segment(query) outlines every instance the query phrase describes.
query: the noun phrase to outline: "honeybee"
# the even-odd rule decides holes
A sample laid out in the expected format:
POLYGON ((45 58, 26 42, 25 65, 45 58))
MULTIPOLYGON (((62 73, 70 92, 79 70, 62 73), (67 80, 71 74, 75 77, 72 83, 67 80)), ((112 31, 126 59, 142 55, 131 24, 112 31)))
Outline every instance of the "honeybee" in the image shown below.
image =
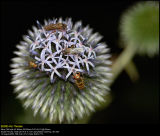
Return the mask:
POLYGON ((84 89, 85 85, 84 86, 84 81, 83 76, 82 78, 80 72, 75 72, 77 73, 74 73, 73 77, 75 80, 75 82, 77 86, 80 90, 84 89))
POLYGON ((29 64, 30 67, 33 68, 37 68, 37 64, 33 63, 35 62, 30 61, 29 64))
POLYGON ((53 30, 53 31, 57 30, 62 31, 62 30, 66 30, 67 26, 67 25, 62 23, 59 23, 55 24, 51 24, 44 26, 44 29, 47 31, 53 30))
POLYGON ((74 54, 72 55, 80 54, 84 52, 84 50, 81 46, 81 48, 76 48, 73 44, 71 47, 67 48, 66 47, 63 51, 64 54, 74 54))

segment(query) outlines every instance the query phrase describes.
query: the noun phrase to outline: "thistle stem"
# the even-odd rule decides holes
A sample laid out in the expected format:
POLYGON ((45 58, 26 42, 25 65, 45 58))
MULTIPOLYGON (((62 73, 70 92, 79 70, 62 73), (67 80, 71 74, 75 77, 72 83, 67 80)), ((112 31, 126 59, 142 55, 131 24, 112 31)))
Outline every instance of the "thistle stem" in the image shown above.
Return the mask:
POLYGON ((136 66, 133 61, 129 61, 131 62, 128 62, 127 67, 126 65, 125 70, 132 81, 132 82, 136 82, 139 78, 139 74, 137 69, 136 66))
POLYGON ((136 52, 137 48, 136 46, 128 45, 124 50, 119 56, 115 62, 114 62, 112 66, 112 70, 113 76, 111 81, 109 85, 111 86, 112 84, 123 70, 127 65, 133 58, 136 52))

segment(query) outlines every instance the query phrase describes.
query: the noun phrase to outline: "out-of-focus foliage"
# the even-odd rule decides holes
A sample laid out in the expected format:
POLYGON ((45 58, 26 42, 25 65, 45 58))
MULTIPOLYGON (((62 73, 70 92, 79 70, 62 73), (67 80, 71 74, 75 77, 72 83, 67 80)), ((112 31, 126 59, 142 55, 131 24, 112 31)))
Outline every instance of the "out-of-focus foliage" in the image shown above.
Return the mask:
POLYGON ((147 54, 147 55, 151 57, 158 53, 159 51, 159 2, 150 1, 148 2, 142 2, 138 3, 132 7, 130 8, 122 15, 120 29, 121 34, 121 38, 124 43, 125 46, 132 45, 130 46, 134 46, 138 48, 137 52, 141 55, 147 54))

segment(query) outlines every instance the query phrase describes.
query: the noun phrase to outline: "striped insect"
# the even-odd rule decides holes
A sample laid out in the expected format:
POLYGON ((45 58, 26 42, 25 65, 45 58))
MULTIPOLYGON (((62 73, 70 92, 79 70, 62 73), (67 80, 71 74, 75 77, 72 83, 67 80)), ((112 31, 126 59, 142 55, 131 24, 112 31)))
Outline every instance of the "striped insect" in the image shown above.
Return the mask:
POLYGON ((76 48, 75 45, 72 45, 72 46, 64 49, 63 52, 65 54, 70 54, 75 55, 80 54, 84 52, 84 48, 80 47, 81 48, 76 48))
POLYGON ((49 31, 53 30, 51 31, 55 32, 57 30, 61 31, 66 30, 67 26, 66 24, 61 23, 53 24, 54 23, 44 26, 44 30, 49 31))
POLYGON ((29 67, 32 68, 37 68, 37 64, 32 61, 29 61, 29 67))
POLYGON ((80 72, 77 72, 73 74, 73 77, 77 86, 80 90, 83 90, 85 88, 84 81, 83 77, 81 76, 80 72))

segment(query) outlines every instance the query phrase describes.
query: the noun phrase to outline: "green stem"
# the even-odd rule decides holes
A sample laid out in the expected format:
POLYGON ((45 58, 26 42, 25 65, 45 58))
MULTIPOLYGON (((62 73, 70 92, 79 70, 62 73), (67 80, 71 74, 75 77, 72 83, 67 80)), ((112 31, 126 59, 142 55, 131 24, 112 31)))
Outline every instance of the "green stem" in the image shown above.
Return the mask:
POLYGON ((139 74, 137 69, 136 66, 133 61, 130 61, 125 68, 125 70, 132 81, 132 82, 136 82, 139 78, 139 74))
POLYGON ((133 58, 135 54, 137 49, 136 46, 128 45, 120 55, 113 65, 112 67, 112 71, 113 75, 111 83, 109 85, 111 86, 112 84, 116 79, 122 71, 132 59, 133 58))

